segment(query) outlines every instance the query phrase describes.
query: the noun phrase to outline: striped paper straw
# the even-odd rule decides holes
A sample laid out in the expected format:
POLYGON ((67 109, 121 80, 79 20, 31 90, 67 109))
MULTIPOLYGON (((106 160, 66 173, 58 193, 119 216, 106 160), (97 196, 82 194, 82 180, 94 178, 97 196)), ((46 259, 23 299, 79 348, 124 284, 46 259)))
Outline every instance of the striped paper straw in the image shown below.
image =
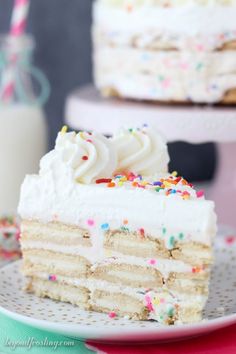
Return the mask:
POLYGON ((13 36, 21 36, 25 31, 29 7, 29 0, 15 0, 12 16, 11 23, 11 27, 10 34, 13 36))
MULTIPOLYGON (((19 38, 24 34, 26 26, 29 7, 29 0, 15 0, 12 14, 10 34, 11 38, 19 38)), ((2 88, 0 94, 1 97, 4 102, 9 102, 13 98, 15 82, 15 75, 16 63, 17 59, 16 55, 13 55, 8 64, 6 69, 3 73, 2 82, 2 88)))

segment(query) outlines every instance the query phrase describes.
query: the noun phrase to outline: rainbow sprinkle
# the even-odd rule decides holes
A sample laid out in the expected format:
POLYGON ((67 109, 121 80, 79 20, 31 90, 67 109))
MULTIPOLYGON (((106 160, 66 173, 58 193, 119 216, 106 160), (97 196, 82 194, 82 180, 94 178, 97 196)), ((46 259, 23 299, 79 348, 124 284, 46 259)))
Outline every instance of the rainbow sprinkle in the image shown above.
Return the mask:
POLYGON ((144 228, 140 228, 139 231, 140 234, 143 239, 145 236, 145 232, 144 228))
POLYGON ((192 273, 199 273, 204 269, 201 267, 196 267, 198 266, 192 268, 192 273))
POLYGON ((113 180, 110 178, 100 178, 102 179, 98 179, 95 181, 97 185, 98 184, 109 183, 113 180))
POLYGON ((131 173, 120 173, 116 175, 111 179, 102 179, 96 180, 96 183, 104 183, 109 188, 119 188, 124 185, 133 188, 149 190, 167 196, 178 196, 184 200, 188 200, 194 198, 199 198, 204 196, 204 191, 200 191, 196 192, 192 184, 187 181, 183 178, 177 175, 176 170, 169 175, 165 178, 160 178, 156 180, 152 181, 145 179, 143 175, 131 173))
POLYGON ((204 196, 204 192, 205 191, 201 190, 196 193, 198 199, 199 198, 200 198, 204 196))
POLYGON ((109 312, 108 317, 112 319, 116 317, 117 315, 114 311, 110 311, 112 312, 109 312))
POLYGON ((184 238, 184 234, 183 233, 179 233, 178 238, 179 236, 180 241, 181 240, 184 238))
POLYGON ((149 261, 148 259, 148 264, 152 265, 156 265, 156 263, 157 263, 155 259, 150 259, 149 261))
POLYGON ((172 236, 174 235, 170 236, 167 242, 167 248, 169 249, 173 249, 175 245, 176 241, 174 236, 172 236))
POLYGON ((94 226, 95 225, 95 221, 93 219, 89 219, 88 218, 87 223, 89 226, 94 226))
POLYGON ((225 240, 226 244, 231 245, 235 243, 236 243, 236 236, 232 235, 229 235, 225 237, 225 240))
POLYGON ((155 311, 154 310, 152 303, 151 297, 149 295, 145 295, 145 301, 147 309, 151 312, 155 311))
POLYGON ((101 225, 101 229, 104 230, 108 230, 109 228, 109 224, 107 223, 105 223, 101 225))
POLYGON ((61 130, 61 133, 64 134, 67 132, 68 128, 66 125, 64 125, 61 130))

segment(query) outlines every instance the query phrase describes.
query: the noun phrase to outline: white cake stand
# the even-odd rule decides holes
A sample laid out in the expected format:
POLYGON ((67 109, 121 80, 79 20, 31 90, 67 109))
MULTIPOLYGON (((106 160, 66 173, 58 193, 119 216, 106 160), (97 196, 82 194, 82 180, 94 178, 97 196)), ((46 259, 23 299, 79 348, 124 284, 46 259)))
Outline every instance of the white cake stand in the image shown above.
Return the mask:
POLYGON ((229 224, 236 228, 236 108, 228 107, 177 105, 168 106, 151 103, 146 103, 102 98, 92 85, 88 85, 71 93, 66 100, 65 116, 67 124, 73 129, 96 130, 102 133, 110 135, 122 126, 126 126, 130 127, 139 126, 145 123, 157 128, 166 137, 168 142, 179 141, 185 141, 193 143, 214 142, 218 143, 219 151, 219 165, 216 178, 212 186, 208 192, 208 197, 213 199, 216 203, 216 209, 220 223, 229 224))

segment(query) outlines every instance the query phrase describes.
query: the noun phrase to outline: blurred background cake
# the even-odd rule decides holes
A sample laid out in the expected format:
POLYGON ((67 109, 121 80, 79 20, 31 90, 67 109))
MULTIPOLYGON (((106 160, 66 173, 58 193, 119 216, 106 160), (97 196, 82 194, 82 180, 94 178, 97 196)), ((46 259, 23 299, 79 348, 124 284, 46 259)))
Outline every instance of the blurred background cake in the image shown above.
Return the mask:
POLYGON ((95 85, 106 96, 119 96, 125 98, 166 102, 180 102, 236 104, 236 98, 236 0, 172 0, 168 1, 160 0, 95 0, 93 11, 94 68, 95 85))

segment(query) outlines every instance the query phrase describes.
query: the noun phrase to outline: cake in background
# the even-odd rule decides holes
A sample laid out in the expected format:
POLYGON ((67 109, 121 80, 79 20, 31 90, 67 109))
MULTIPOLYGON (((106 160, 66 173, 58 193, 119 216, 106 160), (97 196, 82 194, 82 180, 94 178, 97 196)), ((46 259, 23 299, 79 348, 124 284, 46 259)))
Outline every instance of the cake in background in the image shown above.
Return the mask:
POLYGON ((125 98, 166 102, 180 102, 236 104, 236 98, 236 4, 235 0, 110 0, 95 0, 93 11, 94 75, 96 87, 106 96, 118 96, 125 98))
POLYGON ((158 133, 147 127, 140 129, 125 129, 110 139, 96 133, 81 132, 77 134, 73 132, 67 133, 65 128, 58 135, 54 149, 41 159, 39 175, 27 175, 22 185, 19 212, 22 218, 21 235, 21 243, 23 255, 23 272, 27 279, 26 290, 40 296, 68 302, 75 304, 84 309, 107 313, 112 318, 116 316, 127 316, 133 319, 144 320, 152 319, 165 324, 188 323, 198 321, 202 318, 202 311, 208 296, 208 286, 212 256, 212 245, 216 230, 216 219, 213 202, 205 200, 203 191, 198 192, 183 178, 167 172, 169 159, 166 143, 158 133))

